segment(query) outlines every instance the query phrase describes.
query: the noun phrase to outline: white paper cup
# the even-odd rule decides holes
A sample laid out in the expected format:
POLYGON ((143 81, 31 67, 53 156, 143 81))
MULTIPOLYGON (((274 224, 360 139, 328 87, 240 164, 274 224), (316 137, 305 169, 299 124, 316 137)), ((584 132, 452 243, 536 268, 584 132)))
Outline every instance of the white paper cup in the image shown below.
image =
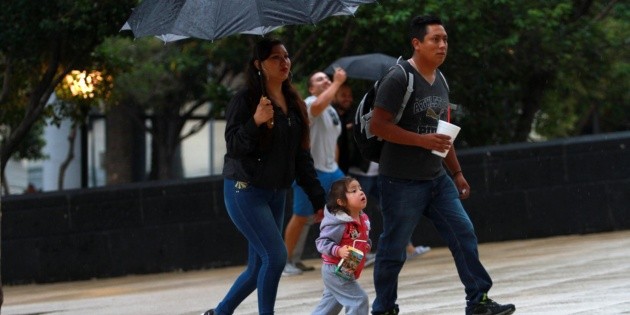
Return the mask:
MULTIPOLYGON (((451 137, 450 141, 451 141, 452 144, 461 129, 460 127, 445 121, 439 119, 437 128, 436 133, 441 134, 447 135, 451 137)), ((432 153, 441 157, 446 157, 448 151, 442 152, 437 151, 432 149, 432 153)))

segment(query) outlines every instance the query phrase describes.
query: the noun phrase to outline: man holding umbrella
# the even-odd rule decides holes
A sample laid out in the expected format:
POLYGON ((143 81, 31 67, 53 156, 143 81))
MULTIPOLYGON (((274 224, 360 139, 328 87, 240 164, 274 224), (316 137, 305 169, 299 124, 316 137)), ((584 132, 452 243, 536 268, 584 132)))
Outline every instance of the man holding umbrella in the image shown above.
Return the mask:
MULTIPOLYGON (((323 188, 328 192, 333 182, 344 176, 338 165, 336 158, 337 152, 337 140, 341 132, 341 121, 336 111, 331 104, 334 97, 340 87, 346 80, 346 72, 341 68, 336 68, 332 83, 324 72, 317 72, 311 75, 307 84, 310 95, 305 101, 310 121, 310 135, 311 151, 317 176, 323 188)), ((304 266, 297 254, 301 255, 309 228, 312 223, 321 221, 324 213, 316 213, 303 189, 294 183, 293 188, 293 214, 286 228, 285 235, 285 243, 287 248, 288 260, 283 272, 284 276, 300 275, 304 270, 311 270, 312 267, 304 266)))

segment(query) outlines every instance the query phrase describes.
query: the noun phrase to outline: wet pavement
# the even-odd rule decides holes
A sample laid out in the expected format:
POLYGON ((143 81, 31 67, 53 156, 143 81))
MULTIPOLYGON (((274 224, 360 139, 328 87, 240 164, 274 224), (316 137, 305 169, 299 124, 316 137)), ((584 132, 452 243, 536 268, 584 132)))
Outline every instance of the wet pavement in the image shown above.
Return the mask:
MULTIPOLYGON (((489 296, 500 303, 514 303, 517 308, 516 314, 630 314, 630 231, 615 232, 480 244, 480 257, 495 282, 489 296)), ((31 315, 38 314, 71 315, 125 315, 129 314, 196 315, 218 303, 243 268, 243 266, 209 270, 134 276, 107 279, 35 285, 5 286, 5 303, 2 309, 2 315, 31 315)), ((398 303, 402 314, 464 314, 464 288, 459 280, 450 254, 446 248, 434 248, 428 253, 405 264, 399 279, 398 303)), ((317 266, 317 270, 298 276, 281 278, 276 305, 276 314, 310 314, 319 300, 323 286, 319 272, 320 262, 316 259, 305 262, 317 266)), ((257 300, 255 292, 243 302, 234 314, 257 314, 257 300)), ((363 272, 360 283, 373 301, 372 269, 368 268, 363 272)))

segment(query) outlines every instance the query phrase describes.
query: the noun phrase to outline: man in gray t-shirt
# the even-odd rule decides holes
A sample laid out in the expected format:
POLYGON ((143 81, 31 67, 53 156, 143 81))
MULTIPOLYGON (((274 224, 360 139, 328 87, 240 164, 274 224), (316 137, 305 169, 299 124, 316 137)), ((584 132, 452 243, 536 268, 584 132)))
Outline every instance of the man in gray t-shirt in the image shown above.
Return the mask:
POLYGON ((381 82, 375 98, 375 106, 369 130, 385 141, 381 155, 379 177, 383 222, 383 231, 379 239, 374 271, 374 283, 376 294, 372 307, 372 314, 399 314, 399 308, 396 303, 398 276, 406 259, 405 248, 422 216, 428 217, 449 247, 466 294, 466 315, 482 314, 508 315, 516 311, 513 304, 499 304, 488 298, 487 294, 492 286, 492 280, 479 259, 477 240, 473 226, 460 200, 469 198, 470 188, 463 174, 449 136, 435 133, 439 119, 446 120, 449 102, 447 85, 437 68, 445 61, 448 45, 446 31, 438 17, 418 16, 411 21, 410 41, 413 48, 413 55, 408 61, 414 69, 414 90, 412 98, 405 108, 400 121, 394 125, 393 120, 398 112, 407 86, 406 73, 401 69, 392 70, 381 82), (432 154, 432 150, 448 152, 445 158, 432 154), (449 177, 443 165, 450 171, 449 177))
MULTIPOLYGON (((414 90, 412 98, 406 107, 398 124, 400 128, 413 133, 422 135, 435 134, 438 120, 446 120, 449 100, 447 86, 441 75, 437 75, 438 69, 431 85, 420 73, 414 73, 414 90)), ((387 141, 384 145, 380 160, 380 174, 400 178, 419 180, 429 180, 445 173, 442 165, 442 158, 433 154, 426 148, 410 145, 405 145, 387 141)), ((393 114, 398 113, 407 85, 407 75, 401 67, 396 67, 381 81, 375 101, 375 106, 393 114)), ((451 143, 443 143, 448 147, 451 143)), ((436 141, 443 141, 439 137, 436 141)), ((440 143, 436 143, 439 149, 440 143)))

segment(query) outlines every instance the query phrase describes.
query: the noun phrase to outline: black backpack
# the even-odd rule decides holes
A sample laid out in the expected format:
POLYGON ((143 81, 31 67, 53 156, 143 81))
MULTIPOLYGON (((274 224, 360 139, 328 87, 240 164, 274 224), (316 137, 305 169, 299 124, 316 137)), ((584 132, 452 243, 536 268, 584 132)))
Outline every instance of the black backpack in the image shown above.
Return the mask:
MULTIPOLYGON (((365 159, 378 163, 380 158, 383 143, 382 139, 375 136, 369 131, 371 118, 372 118, 375 95, 380 83, 382 79, 377 81, 374 84, 363 97, 357 108, 355 115, 353 129, 353 135, 359 151, 365 159)), ((388 74, 396 67, 401 67, 407 74, 407 88, 399 111, 394 119, 394 123, 398 123, 401 118, 402 114, 413 94, 414 80, 413 68, 408 61, 404 61, 393 66, 388 70, 388 74)))

